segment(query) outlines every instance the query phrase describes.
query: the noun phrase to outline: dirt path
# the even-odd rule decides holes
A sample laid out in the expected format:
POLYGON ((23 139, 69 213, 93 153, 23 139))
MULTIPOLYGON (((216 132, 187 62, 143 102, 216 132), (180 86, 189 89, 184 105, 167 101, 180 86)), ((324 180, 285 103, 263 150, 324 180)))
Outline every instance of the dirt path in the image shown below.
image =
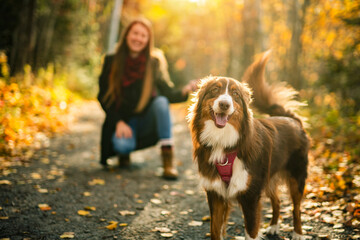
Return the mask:
MULTIPOLYGON (((28 164, 11 168, 0 177, 0 239, 64 239, 68 238, 79 239, 166 239, 211 239, 205 235, 209 232, 209 221, 203 221, 209 213, 204 192, 199 188, 197 172, 191 158, 191 141, 184 115, 184 107, 176 106, 172 109, 176 150, 181 176, 178 181, 167 181, 160 178, 161 170, 160 154, 158 146, 131 155, 135 167, 130 170, 113 169, 109 172, 103 170, 98 163, 100 126, 104 116, 97 103, 93 102, 78 110, 79 120, 71 126, 69 133, 52 139, 49 147, 37 152, 28 164)), ((331 224, 322 223, 321 218, 304 213, 303 220, 308 239, 356 239, 357 230, 344 228, 340 229, 331 224)), ((244 239, 244 230, 241 212, 236 206, 231 215, 228 231, 228 239, 244 239)), ((282 224, 280 236, 265 239, 286 239, 290 237, 291 230, 291 208, 288 198, 282 196, 282 224)), ((269 221, 269 203, 266 199, 264 203, 263 218, 263 229, 269 221)), ((316 204, 306 209, 316 210, 316 204)), ((308 207, 307 199, 304 203, 308 207)), ((116 164, 115 158, 112 163, 116 164)))

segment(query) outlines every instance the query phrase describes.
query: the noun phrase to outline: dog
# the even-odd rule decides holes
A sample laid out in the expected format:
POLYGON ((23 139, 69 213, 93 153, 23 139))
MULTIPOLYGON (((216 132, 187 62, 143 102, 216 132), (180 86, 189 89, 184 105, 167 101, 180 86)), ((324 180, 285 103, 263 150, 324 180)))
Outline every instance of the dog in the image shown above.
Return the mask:
POLYGON ((193 157, 198 166, 200 183, 206 192, 211 218, 211 223, 210 227, 212 240, 222 239, 226 234, 227 219, 232 206, 232 202, 236 202, 241 206, 245 223, 245 240, 260 239, 261 196, 263 191, 271 200, 273 212, 270 226, 267 230, 267 234, 279 234, 280 201, 277 192, 277 187, 283 179, 288 186, 293 205, 293 220, 294 224, 293 239, 303 239, 300 212, 300 206, 303 195, 307 175, 309 139, 304 129, 304 121, 291 110, 290 105, 301 105, 294 99, 297 91, 283 85, 269 85, 265 80, 264 74, 270 51, 263 54, 247 68, 241 82, 229 77, 210 76, 201 80, 195 94, 187 116, 193 144, 193 157), (270 116, 264 118, 254 118, 251 106, 270 116))

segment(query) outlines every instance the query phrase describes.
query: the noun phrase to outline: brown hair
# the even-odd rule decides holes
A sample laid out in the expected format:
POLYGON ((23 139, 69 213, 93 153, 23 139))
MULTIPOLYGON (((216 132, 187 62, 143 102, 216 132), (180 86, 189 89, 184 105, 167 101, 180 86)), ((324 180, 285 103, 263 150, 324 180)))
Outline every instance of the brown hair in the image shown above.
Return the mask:
POLYGON ((134 112, 141 112, 148 102, 152 91, 153 76, 151 64, 151 57, 154 47, 153 33, 152 29, 152 25, 150 21, 144 18, 138 18, 130 22, 130 23, 124 30, 122 34, 118 43, 117 49, 114 56, 109 77, 109 86, 107 91, 104 96, 103 101, 109 106, 115 101, 121 98, 121 80, 123 75, 126 56, 129 54, 129 49, 126 42, 126 38, 131 28, 136 24, 141 24, 148 30, 149 34, 149 40, 147 45, 144 50, 146 58, 146 66, 145 70, 144 83, 142 88, 142 92, 137 106, 134 112))

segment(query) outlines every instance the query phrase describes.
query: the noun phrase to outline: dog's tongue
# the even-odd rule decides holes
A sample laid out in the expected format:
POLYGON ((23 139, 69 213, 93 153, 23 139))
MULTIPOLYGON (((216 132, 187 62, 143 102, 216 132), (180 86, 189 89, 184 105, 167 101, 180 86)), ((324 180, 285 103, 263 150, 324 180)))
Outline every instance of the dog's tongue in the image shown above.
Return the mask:
POLYGON ((215 120, 216 126, 222 128, 223 126, 224 128, 228 120, 228 115, 224 114, 215 114, 215 120))

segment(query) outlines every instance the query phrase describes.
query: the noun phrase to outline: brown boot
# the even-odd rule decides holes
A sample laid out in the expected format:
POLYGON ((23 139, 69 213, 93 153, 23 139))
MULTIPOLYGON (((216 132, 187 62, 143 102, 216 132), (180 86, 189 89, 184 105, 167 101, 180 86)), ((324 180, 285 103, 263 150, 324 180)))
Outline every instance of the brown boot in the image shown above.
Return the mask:
POLYGON ((130 155, 128 154, 126 155, 118 155, 118 158, 119 168, 129 168, 131 164, 130 161, 130 155))
POLYGON ((161 156, 162 154, 163 166, 164 170, 163 174, 163 178, 170 180, 176 180, 178 177, 178 172, 176 168, 175 163, 173 151, 172 147, 162 147, 161 149, 162 151, 161 156))

